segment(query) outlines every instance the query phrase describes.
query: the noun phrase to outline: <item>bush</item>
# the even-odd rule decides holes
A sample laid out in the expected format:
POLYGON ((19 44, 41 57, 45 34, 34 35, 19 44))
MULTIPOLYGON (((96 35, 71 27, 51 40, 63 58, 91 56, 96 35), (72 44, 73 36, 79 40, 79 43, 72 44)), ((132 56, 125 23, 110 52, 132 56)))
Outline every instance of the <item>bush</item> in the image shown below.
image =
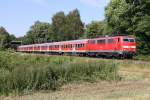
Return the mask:
POLYGON ((88 58, 83 58, 65 57, 61 57, 53 56, 49 57, 28 55, 11 53, 1 52, 0 55, 0 91, 1 95, 4 94, 6 95, 10 93, 24 93, 29 91, 38 90, 55 90, 57 89, 64 84, 69 82, 76 81, 89 81, 104 80, 109 80, 107 81, 115 80, 118 78, 117 71, 117 64, 110 62, 94 60, 88 60, 88 58))

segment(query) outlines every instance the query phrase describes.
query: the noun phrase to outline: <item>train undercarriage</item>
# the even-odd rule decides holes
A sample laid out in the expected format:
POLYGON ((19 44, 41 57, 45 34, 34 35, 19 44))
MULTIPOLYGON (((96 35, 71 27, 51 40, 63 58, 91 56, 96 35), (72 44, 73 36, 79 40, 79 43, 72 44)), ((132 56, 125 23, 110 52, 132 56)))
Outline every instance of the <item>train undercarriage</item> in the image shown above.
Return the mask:
POLYGON ((87 57, 91 57, 106 58, 110 58, 125 59, 132 59, 134 55, 135 56, 136 55, 135 52, 128 52, 124 51, 120 52, 37 52, 33 51, 35 52, 31 51, 33 52, 26 52, 24 53, 29 53, 42 54, 55 55, 59 55, 72 56, 87 57))

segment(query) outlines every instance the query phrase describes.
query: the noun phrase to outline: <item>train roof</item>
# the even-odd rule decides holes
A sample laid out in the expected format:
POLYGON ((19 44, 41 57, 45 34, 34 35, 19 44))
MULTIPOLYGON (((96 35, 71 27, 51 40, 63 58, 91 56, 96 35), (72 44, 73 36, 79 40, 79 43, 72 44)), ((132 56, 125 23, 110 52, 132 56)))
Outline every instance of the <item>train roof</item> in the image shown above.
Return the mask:
POLYGON ((38 44, 24 45, 18 47, 29 47, 34 45, 35 46, 49 45, 55 44, 53 45, 62 44, 66 44, 64 43, 68 44, 66 43, 72 43, 73 44, 79 42, 77 43, 82 43, 80 42, 85 43, 90 39, 83 39, 79 40, 75 40, 65 41, 56 42, 44 43, 38 44))
POLYGON ((37 46, 47 45, 48 46, 53 44, 54 45, 63 44, 67 44, 71 43, 74 44, 79 42, 80 43, 85 43, 90 40, 104 39, 109 38, 115 38, 122 37, 131 38, 135 38, 133 36, 129 36, 125 35, 121 36, 123 35, 120 35, 116 36, 106 36, 97 38, 89 39, 84 39, 76 40, 64 41, 56 42, 44 43, 38 44, 24 45, 18 47, 24 47, 37 46))

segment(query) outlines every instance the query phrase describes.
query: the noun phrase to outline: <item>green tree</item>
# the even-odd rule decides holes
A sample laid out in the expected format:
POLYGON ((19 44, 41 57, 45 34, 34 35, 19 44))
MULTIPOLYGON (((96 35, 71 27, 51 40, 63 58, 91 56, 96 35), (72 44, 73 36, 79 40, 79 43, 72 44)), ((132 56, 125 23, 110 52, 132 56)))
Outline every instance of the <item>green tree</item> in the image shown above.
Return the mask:
POLYGON ((24 44, 28 44, 41 43, 48 42, 49 36, 49 32, 50 24, 48 23, 37 21, 34 23, 35 24, 31 26, 29 31, 27 33, 23 40, 25 40, 23 42, 24 44))
POLYGON ((105 21, 92 21, 91 23, 87 25, 86 34, 87 38, 94 38, 102 36, 109 35, 113 32, 111 27, 109 27, 105 21))
POLYGON ((0 48, 8 48, 11 40, 10 41, 9 34, 4 27, 0 27, 0 48))
POLYGON ((54 32, 53 38, 54 36, 54 41, 61 41, 65 39, 64 35, 65 33, 66 18, 65 14, 63 13, 65 12, 59 12, 55 14, 52 19, 52 28, 51 26, 52 30, 53 34, 54 32))
POLYGON ((9 38, 11 41, 16 40, 16 36, 12 34, 8 36, 10 37, 9 38))
POLYGON ((87 25, 87 29, 86 32, 87 38, 93 38, 105 35, 103 34, 104 26, 104 22, 94 21, 91 22, 91 23, 87 25))
POLYGON ((128 30, 129 26, 131 26, 131 22, 132 22, 128 13, 129 13, 130 7, 131 6, 127 3, 126 2, 125 0, 111 0, 110 4, 108 5, 105 12, 106 16, 106 19, 110 27, 111 26, 113 28, 114 32, 115 32, 119 33, 118 32, 122 34, 125 34, 128 30))
POLYGON ((71 40, 78 39, 83 35, 84 31, 84 25, 81 20, 79 11, 76 9, 72 11, 70 11, 68 15, 65 15, 64 12, 59 12, 54 15, 52 19, 52 31, 54 34, 55 41, 60 41, 71 40))
POLYGON ((75 9, 75 10, 69 12, 69 13, 66 17, 66 23, 65 27, 66 29, 65 33, 67 33, 65 35, 67 40, 73 40, 78 39, 84 35, 84 25, 82 21, 81 22, 80 14, 78 10, 79 9, 75 9))

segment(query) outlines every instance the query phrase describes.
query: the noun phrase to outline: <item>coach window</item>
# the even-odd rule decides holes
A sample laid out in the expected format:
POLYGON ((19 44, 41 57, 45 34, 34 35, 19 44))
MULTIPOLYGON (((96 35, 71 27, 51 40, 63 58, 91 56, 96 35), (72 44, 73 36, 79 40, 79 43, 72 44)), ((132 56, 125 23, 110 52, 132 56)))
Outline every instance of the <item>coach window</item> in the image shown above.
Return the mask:
POLYGON ((45 49, 45 46, 42 46, 43 49, 45 49))
POLYGON ((129 42, 129 40, 125 38, 122 40, 125 42, 129 42))
POLYGON ((89 41, 91 44, 95 44, 95 40, 91 40, 89 41))
POLYGON ((80 48, 80 44, 78 44, 78 48, 80 48))
POLYGON ((103 40, 97 40, 97 43, 100 44, 105 44, 105 39, 101 39, 103 40))
POLYGON ((78 48, 78 44, 76 44, 76 48, 78 48))
POLYGON ((79 44, 79 49, 81 46, 81 44, 79 44))
POLYGON ((78 46, 78 44, 75 44, 76 49, 78 46))
POLYGON ((71 44, 69 44, 69 48, 71 48, 71 44))
POLYGON ((108 43, 114 43, 114 40, 112 39, 108 39, 108 43))
POLYGON ((85 45, 86 44, 83 44, 83 48, 85 45))

